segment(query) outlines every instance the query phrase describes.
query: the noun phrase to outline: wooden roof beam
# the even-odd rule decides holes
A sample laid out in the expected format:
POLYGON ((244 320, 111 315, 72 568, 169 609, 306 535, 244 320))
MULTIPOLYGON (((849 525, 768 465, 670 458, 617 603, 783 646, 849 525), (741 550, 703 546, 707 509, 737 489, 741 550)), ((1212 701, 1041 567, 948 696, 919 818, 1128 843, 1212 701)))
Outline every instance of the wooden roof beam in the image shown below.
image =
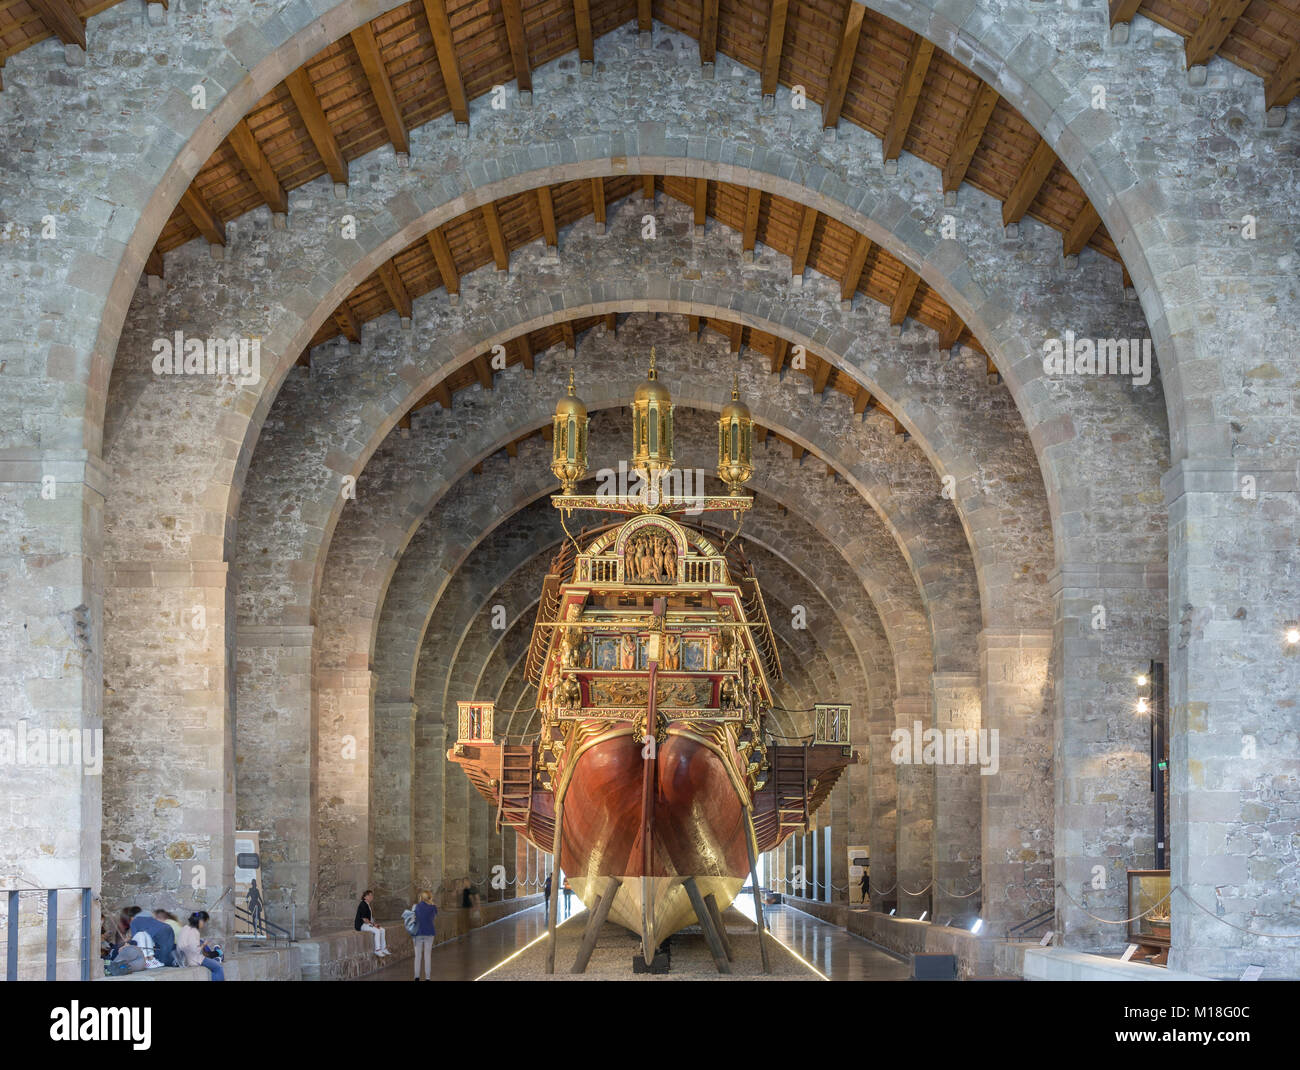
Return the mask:
POLYGON ((955 309, 950 309, 947 319, 939 334, 938 349, 943 350, 951 350, 956 344, 958 339, 965 328, 965 324, 955 309))
POLYGON ((146 259, 145 274, 162 278, 164 273, 164 262, 162 253, 155 247, 150 253, 146 259))
POLYGON ((1056 162, 1055 153, 1041 136, 1027 163, 1021 171, 1003 206, 1002 214, 1004 225, 1008 226, 1019 221, 1029 209, 1056 162))
POLYGON ((482 206, 482 214, 496 266, 499 271, 509 271, 509 256, 495 202, 489 202, 482 206))
POLYGON ((903 277, 891 303, 890 318, 890 324, 896 326, 902 324, 906 318, 916 291, 920 282, 920 276, 910 268, 904 267, 903 277))
POLYGON ((774 340, 774 347, 771 360, 771 374, 778 374, 781 372, 788 352, 789 344, 784 338, 776 337, 774 340))
POLYGON ((693 336, 698 339, 701 324, 701 320, 700 316, 688 315, 686 317, 688 332, 693 336))
POLYGON ((469 121, 467 101, 460 70, 456 47, 453 41, 445 0, 423 0, 423 6, 433 39, 438 63, 446 89, 450 108, 455 122, 467 126, 469 121))
POLYGON ((493 387, 493 372, 486 355, 480 354, 472 360, 472 366, 479 383, 484 391, 491 391, 493 387))
POLYGON ((706 225, 708 198, 708 180, 704 178, 697 178, 694 185, 693 212, 694 224, 700 234, 706 225))
POLYGON ((594 45, 590 9, 590 0, 574 0, 574 9, 581 73, 590 74, 594 66, 594 45))
POLYGON ((652 205, 655 199, 655 176, 648 174, 643 176, 642 181, 642 193, 643 199, 650 201, 652 205))
POLYGON ((576 336, 574 326, 572 321, 566 321, 561 324, 561 330, 565 347, 571 352, 576 353, 576 336))
POLYGON ((1265 82, 1265 102, 1268 109, 1288 104, 1300 88, 1300 43, 1297 43, 1275 73, 1265 82))
POLYGON ((729 351, 734 354, 739 354, 742 346, 743 332, 743 325, 738 322, 734 322, 729 325, 728 331, 729 335, 729 351))
POLYGON ((814 377, 813 392, 818 395, 822 395, 827 387, 832 369, 831 363, 823 358, 817 358, 817 367, 814 377))
POLYGON ((518 442, 521 440, 511 440, 506 444, 505 449, 508 457, 512 459, 516 459, 518 455, 518 442))
POLYGON ((805 206, 799 232, 796 239, 795 247, 792 253, 791 271, 792 277, 801 276, 804 272, 819 211, 809 206, 805 206))
POLYGON ((1186 65, 1190 67, 1204 64, 1215 55, 1232 30, 1238 19, 1252 0, 1211 0, 1206 14, 1192 35, 1185 40, 1185 51, 1186 65))
POLYGON ((719 0, 701 0, 701 19, 699 41, 700 60, 702 65, 710 65, 715 63, 717 42, 719 0))
POLYGON ((231 131, 228 138, 232 148, 265 202, 274 213, 286 214, 288 210, 287 195, 270 163, 245 120, 241 119, 231 131))
POLYGON ((755 428, 757 439, 760 443, 765 443, 769 434, 769 430, 766 426, 759 424, 755 424, 755 428))
POLYGON ((754 251, 756 244, 757 225, 759 220, 761 201, 761 190, 750 188, 747 193, 746 210, 742 238, 742 251, 750 253, 754 251))
POLYGON ((441 381, 433 388, 432 392, 434 397, 445 411, 450 411, 452 407, 452 396, 448 386, 445 381, 441 381))
POLYGON ((538 205, 542 223, 545 243, 550 248, 558 248, 558 232, 551 189, 549 186, 540 186, 537 190, 538 205))
POLYGON ((920 97, 935 48, 934 44, 918 34, 914 36, 909 51, 906 66, 888 127, 883 140, 883 160, 894 160, 900 155, 920 97))
POLYGON ((531 333, 525 332, 516 339, 521 354, 523 366, 530 372, 534 370, 534 352, 531 340, 531 333))
POLYGON ((856 391, 853 402, 853 410, 856 415, 862 415, 877 405, 876 401, 867 389, 859 385, 856 391))
POLYGON ((797 462, 801 462, 808 452, 807 449, 791 441, 792 459, 797 462))
POLYGON ((436 228, 428 233, 427 240, 435 259, 442 283, 450 298, 455 299, 459 293, 459 275, 451 249, 441 228, 436 228))
POLYGON ((310 77, 305 67, 300 67, 285 78, 285 82, 310 138, 327 171, 336 183, 344 184, 348 183, 348 168, 324 113, 310 77))
POLYGON ((68 0, 28 0, 31 6, 49 32, 55 35, 64 45, 77 45, 84 51, 86 47, 85 26, 75 12, 68 0))
POLYGON ((945 193, 956 191, 965 179, 972 159, 982 140, 989 120, 999 98, 996 90, 986 83, 981 82, 960 129, 952 151, 942 170, 942 189, 945 193))
POLYGON ((770 0, 761 72, 761 91, 763 96, 768 97, 774 96, 778 83, 780 61, 783 48, 788 11, 789 0, 770 0))
POLYGON ((190 185, 181 196, 180 205, 184 213, 211 245, 225 246, 225 235, 224 224, 214 215, 206 202, 194 185, 190 185))
POLYGON ((841 282, 841 300, 850 303, 860 284, 866 261, 872 247, 872 243, 865 235, 857 234, 841 282))
POLYGON ((393 261, 391 259, 378 267, 377 271, 384 288, 390 300, 402 319, 409 320, 412 315, 412 304, 410 296, 393 261))
POLYGON ((1100 217, 1090 201, 1085 201, 1079 215, 1071 225, 1063 239, 1063 256, 1077 256, 1100 226, 1100 217))
POLYGON ((653 21, 652 14, 652 0, 638 0, 638 28, 640 33, 651 33, 653 21))
POLYGON ((334 319, 342 334, 352 343, 361 343, 361 328, 346 299, 335 310, 334 319))
POLYGON ((591 179, 591 186, 593 210, 597 233, 604 233, 606 222, 606 196, 603 178, 597 177, 591 179))
POLYGON ((1117 24, 1130 22, 1137 12, 1143 0, 1109 0, 1110 24, 1113 26, 1117 24))
POLYGON ((409 143, 406 127, 373 31, 369 23, 365 23, 351 32, 350 37, 360 59, 366 80, 379 111, 390 141, 397 153, 409 154, 409 143))
POLYGON ((835 126, 838 122, 859 42, 865 7, 855 2, 851 2, 846 13, 845 20, 841 30, 828 85, 827 95, 823 108, 823 128, 835 126))
POLYGON ((530 61, 523 21, 521 0, 502 0, 502 8, 505 21, 509 46, 514 66, 518 91, 522 94, 527 93, 531 96, 532 90, 530 61))

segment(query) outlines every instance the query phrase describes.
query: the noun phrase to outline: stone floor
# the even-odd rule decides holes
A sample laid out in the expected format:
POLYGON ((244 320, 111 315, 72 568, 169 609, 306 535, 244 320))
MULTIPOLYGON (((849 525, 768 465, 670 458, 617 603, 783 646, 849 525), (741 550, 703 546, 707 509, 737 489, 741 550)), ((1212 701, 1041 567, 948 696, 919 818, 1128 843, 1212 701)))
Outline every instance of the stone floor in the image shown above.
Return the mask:
MULTIPOLYGON (((908 965, 856 936, 798 911, 783 907, 769 907, 765 910, 771 935, 790 951, 775 948, 777 961, 782 964, 779 979, 816 978, 818 973, 833 980, 906 980, 910 974, 908 965), (816 969, 799 963, 789 951, 816 969)), ((473 981, 537 940, 537 944, 492 974, 495 979, 518 979, 535 974, 533 959, 544 961, 545 912, 535 907, 469 933, 466 937, 435 947, 431 957, 432 976, 439 981, 473 981)), ((626 948, 613 944, 621 930, 610 935, 606 952, 598 947, 589 973, 592 979, 633 979, 630 968, 637 941, 628 933, 626 948)), ((674 956, 674 969, 678 976, 718 977, 701 937, 688 935, 674 956)), ((561 912, 560 942, 557 948, 557 979, 567 975, 585 922, 585 912, 575 898, 573 915, 566 920, 561 912)), ((735 917, 736 911, 752 920, 752 903, 742 897, 733 908, 728 929, 737 945, 745 944, 744 919, 735 917)), ((361 981, 411 981, 414 970, 408 961, 357 979, 361 981)), ((738 946, 737 979, 748 974, 748 951, 738 946)))

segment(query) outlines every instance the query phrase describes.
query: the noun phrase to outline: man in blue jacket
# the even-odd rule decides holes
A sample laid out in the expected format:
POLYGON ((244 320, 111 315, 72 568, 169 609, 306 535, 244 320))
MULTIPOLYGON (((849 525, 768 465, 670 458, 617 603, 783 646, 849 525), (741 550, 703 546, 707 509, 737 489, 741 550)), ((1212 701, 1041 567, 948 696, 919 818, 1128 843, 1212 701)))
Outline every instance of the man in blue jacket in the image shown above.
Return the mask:
POLYGON ((142 930, 152 938, 156 959, 165 966, 174 966, 176 963, 174 955, 175 949, 175 933, 165 921, 161 921, 142 911, 136 915, 131 922, 129 931, 132 939, 142 930))

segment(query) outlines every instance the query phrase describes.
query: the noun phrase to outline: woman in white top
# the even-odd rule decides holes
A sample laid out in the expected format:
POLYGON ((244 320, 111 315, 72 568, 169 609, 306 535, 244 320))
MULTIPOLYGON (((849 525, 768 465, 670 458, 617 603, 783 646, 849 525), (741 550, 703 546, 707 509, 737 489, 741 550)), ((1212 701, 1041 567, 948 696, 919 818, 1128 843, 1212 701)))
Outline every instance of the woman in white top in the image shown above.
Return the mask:
POLYGON ((211 949, 203 942, 201 934, 210 917, 206 911, 198 911, 191 914, 187 925, 182 927, 177 946, 182 965, 189 967, 202 965, 209 970, 213 981, 224 981, 224 972, 220 960, 211 955, 211 949))

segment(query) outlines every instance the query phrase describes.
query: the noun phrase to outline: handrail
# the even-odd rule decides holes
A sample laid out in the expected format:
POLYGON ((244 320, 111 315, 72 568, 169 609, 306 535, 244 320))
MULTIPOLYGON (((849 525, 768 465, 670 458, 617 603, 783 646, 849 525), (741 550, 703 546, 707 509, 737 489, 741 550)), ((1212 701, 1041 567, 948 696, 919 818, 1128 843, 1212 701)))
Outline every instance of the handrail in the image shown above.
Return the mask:
POLYGON ((45 981, 57 980, 57 960, 58 892, 63 891, 75 891, 81 894, 81 927, 80 980, 90 981, 92 891, 90 887, 70 887, 44 888, 2 889, 6 894, 8 912, 7 921, 6 976, 7 981, 17 981, 19 916, 20 897, 23 893, 42 892, 46 894, 47 910, 45 964, 45 981))
POLYGON ((253 935, 268 935, 274 946, 278 938, 283 938, 287 944, 294 942, 294 938, 290 931, 279 925, 270 921, 264 914, 259 920, 255 921, 252 914, 246 908, 234 905, 235 919, 245 921, 253 930, 253 935), (259 925, 264 933, 257 932, 259 925))
POLYGON ((1021 929, 1026 933, 1042 924, 1054 916, 1055 907, 1045 910, 1031 918, 1012 927, 1007 930, 1008 937, 1021 935, 1021 929))

